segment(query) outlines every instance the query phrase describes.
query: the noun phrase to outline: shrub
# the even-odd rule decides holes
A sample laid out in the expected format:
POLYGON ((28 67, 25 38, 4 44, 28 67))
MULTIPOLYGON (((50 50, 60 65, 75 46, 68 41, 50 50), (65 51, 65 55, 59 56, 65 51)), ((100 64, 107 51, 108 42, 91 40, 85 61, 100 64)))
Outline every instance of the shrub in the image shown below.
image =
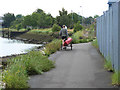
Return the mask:
POLYGON ((25 68, 24 64, 20 63, 16 62, 18 63, 15 63, 9 67, 8 66, 7 71, 4 71, 3 74, 4 78, 3 76, 3 82, 7 83, 6 84, 6 88, 28 88, 27 82, 28 78, 27 76, 26 67, 25 68))
POLYGON ((83 29, 83 27, 84 26, 80 25, 80 21, 78 21, 77 24, 74 25, 74 32, 75 32, 79 31, 83 29))
POLYGON ((60 31, 61 27, 56 24, 54 24, 52 28, 52 32, 55 32, 60 31))
POLYGON ((47 57, 42 55, 41 52, 37 51, 33 51, 29 52, 29 53, 25 55, 21 55, 10 59, 8 60, 8 64, 7 71, 4 71, 3 73, 4 79, 3 77, 3 82, 7 83, 6 84, 6 87, 9 88, 28 88, 27 79, 28 81, 28 75, 31 74, 42 74, 40 73, 45 72, 49 70, 54 67, 54 62, 49 60, 48 59, 47 57))
POLYGON ((72 42, 75 43, 80 43, 80 37, 83 37, 83 31, 79 31, 77 32, 72 35, 72 40, 73 38, 72 42))
POLYGON ((27 54, 29 55, 24 56, 25 60, 24 58, 23 63, 25 64, 28 74, 41 74, 41 73, 49 70, 54 67, 54 63, 52 61, 48 60, 48 58, 47 57, 42 55, 41 52, 31 51, 31 52, 27 54))
POLYGON ((53 40, 50 44, 49 42, 45 47, 44 51, 47 56, 48 56, 53 53, 60 49, 61 45, 61 40, 58 40, 57 39, 53 40))

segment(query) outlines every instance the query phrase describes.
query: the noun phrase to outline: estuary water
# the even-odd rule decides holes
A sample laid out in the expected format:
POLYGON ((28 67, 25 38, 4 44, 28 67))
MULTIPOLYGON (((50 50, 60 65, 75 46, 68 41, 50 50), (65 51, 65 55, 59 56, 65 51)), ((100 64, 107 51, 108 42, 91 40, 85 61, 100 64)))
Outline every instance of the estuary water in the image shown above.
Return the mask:
POLYGON ((39 46, 43 46, 40 44, 27 44, 22 41, 17 40, 13 40, 5 38, 0 37, 0 57, 9 56, 17 54, 20 54, 25 53, 29 50, 33 48, 39 46))

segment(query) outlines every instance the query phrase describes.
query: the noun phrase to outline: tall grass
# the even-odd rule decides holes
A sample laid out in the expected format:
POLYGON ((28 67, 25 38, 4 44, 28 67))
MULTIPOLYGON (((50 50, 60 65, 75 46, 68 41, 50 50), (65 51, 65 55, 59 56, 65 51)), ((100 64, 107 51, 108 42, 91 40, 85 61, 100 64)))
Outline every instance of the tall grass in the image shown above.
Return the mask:
POLYGON ((83 31, 79 31, 77 32, 72 35, 73 43, 80 43, 80 37, 84 36, 83 35, 83 31))
POLYGON ((58 40, 56 39, 46 45, 44 51, 47 56, 48 56, 53 53, 60 49, 61 45, 61 40, 58 40))
POLYGON ((7 83, 6 84, 6 87, 9 88, 27 88, 29 87, 27 82, 28 78, 28 75, 35 74, 42 74, 42 73, 47 71, 54 67, 55 67, 54 64, 54 62, 49 60, 48 59, 47 57, 42 55, 41 52, 37 51, 32 51, 28 53, 29 54, 18 56, 8 60, 8 62, 7 71, 6 69, 3 73, 4 78, 3 76, 3 82, 7 83))
POLYGON ((92 43, 92 45, 98 49, 99 47, 98 46, 98 42, 96 38, 92 43))
POLYGON ((48 33, 52 32, 52 28, 46 28, 44 29, 35 29, 28 31, 31 33, 39 34, 40 33, 48 33))
POLYGON ((109 71, 113 71, 115 69, 113 69, 110 56, 107 56, 105 60, 104 68, 108 70, 109 71))
POLYGON ((120 85, 120 71, 118 72, 117 70, 112 76, 112 85, 120 85))

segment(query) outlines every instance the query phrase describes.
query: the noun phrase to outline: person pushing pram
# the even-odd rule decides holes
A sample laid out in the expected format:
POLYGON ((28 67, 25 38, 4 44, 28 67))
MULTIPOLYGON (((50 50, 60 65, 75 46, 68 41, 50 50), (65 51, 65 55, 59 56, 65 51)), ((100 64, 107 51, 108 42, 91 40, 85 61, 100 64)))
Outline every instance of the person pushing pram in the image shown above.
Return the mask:
POLYGON ((64 41, 67 40, 68 35, 67 28, 65 25, 63 25, 61 31, 60 29, 59 35, 61 36, 62 40, 62 44, 64 44, 64 41))
MULTIPOLYGON (((62 39, 62 43, 61 50, 63 46, 63 49, 66 49, 66 45, 67 47, 68 45, 72 40, 73 39, 69 37, 68 39, 68 37, 67 26, 63 25, 63 28, 60 30, 59 35, 60 35, 62 39)), ((70 45, 71 47, 71 51, 72 49, 72 43, 70 45)))

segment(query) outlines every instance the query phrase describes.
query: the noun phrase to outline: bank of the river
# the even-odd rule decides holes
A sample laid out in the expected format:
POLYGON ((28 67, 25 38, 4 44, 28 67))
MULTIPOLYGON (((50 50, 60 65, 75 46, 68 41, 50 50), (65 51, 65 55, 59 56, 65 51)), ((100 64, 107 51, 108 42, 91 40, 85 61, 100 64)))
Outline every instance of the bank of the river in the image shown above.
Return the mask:
POLYGON ((5 82, 7 86, 5 87, 12 88, 22 88, 21 85, 25 88, 30 87, 27 84, 28 77, 30 77, 27 75, 36 73, 38 74, 42 74, 42 73, 47 71, 53 68, 54 66, 54 62, 50 60, 47 59, 49 54, 53 53, 60 48, 60 40, 53 40, 52 42, 46 45, 45 46, 46 49, 43 49, 45 51, 46 55, 42 55, 39 53, 43 53, 39 51, 42 50, 42 48, 39 47, 35 49, 38 51, 27 53, 28 54, 18 55, 14 55, 0 58, 1 59, 4 66, 8 65, 8 66, 4 71, 3 73, 4 79, 3 83, 4 82, 5 82), (18 76, 14 77, 15 75, 13 74, 17 74, 19 76, 19 74, 21 75, 22 74, 22 76, 24 76, 24 78, 22 77, 18 77, 20 78, 16 77, 18 76), (15 80, 17 80, 17 78, 20 79, 19 82, 17 81, 12 80, 11 78, 16 78, 15 80), (21 73, 17 73, 19 72, 17 71, 24 72, 28 72, 23 74, 22 73, 21 73), (21 71, 21 69, 20 68, 22 67, 23 68, 25 68, 21 71), (17 67, 21 65, 22 62, 22 66, 21 67, 19 67, 17 67), (14 64, 9 64, 12 62, 14 64), (15 69, 17 70, 12 70, 15 69), (36 62, 36 66, 35 64, 36 62), (14 68, 12 69, 10 68, 14 68), (43 63, 40 63, 41 62, 43 63), (32 68, 29 68, 30 67, 32 68))
POLYGON ((27 43, 32 43, 32 44, 44 44, 48 42, 51 42, 53 39, 58 38, 58 33, 50 33, 48 34, 48 33, 32 33, 32 32, 26 32, 26 33, 22 33, 20 32, 20 33, 15 33, 11 36, 12 39, 17 39, 17 40, 21 40, 27 43), (21 33, 21 34, 20 33, 21 33))

